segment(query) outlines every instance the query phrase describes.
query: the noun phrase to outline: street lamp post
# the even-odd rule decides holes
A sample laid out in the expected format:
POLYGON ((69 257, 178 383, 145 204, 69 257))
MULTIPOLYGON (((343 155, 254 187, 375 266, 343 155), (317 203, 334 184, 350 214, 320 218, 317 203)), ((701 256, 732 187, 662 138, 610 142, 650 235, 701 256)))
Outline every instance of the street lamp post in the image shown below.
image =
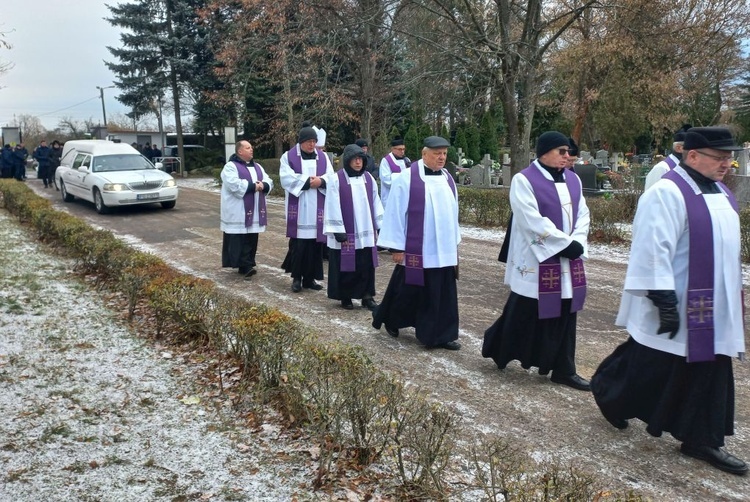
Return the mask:
POLYGON ((107 89, 113 88, 116 86, 113 85, 104 87, 96 86, 96 88, 100 90, 100 97, 102 105, 103 121, 104 119, 103 125, 106 130, 107 124, 106 111, 105 107, 104 94, 104 90, 107 89))

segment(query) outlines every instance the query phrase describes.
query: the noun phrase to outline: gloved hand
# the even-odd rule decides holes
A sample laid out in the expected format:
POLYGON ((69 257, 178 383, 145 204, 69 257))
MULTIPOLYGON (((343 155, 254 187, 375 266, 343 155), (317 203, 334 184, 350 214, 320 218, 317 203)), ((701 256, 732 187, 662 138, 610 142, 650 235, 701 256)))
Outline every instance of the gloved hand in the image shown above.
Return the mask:
POLYGON ((337 242, 339 243, 343 243, 347 241, 347 234, 345 233, 334 233, 334 236, 337 242))
POLYGON ((558 253, 558 256, 564 257, 570 259, 577 259, 582 255, 584 250, 582 245, 577 241, 573 240, 567 247, 558 253))
POLYGON ((677 310, 677 300, 676 293, 671 290, 650 290, 646 296, 658 308, 660 324, 657 334, 669 333, 669 338, 673 339, 680 327, 679 314, 677 310))

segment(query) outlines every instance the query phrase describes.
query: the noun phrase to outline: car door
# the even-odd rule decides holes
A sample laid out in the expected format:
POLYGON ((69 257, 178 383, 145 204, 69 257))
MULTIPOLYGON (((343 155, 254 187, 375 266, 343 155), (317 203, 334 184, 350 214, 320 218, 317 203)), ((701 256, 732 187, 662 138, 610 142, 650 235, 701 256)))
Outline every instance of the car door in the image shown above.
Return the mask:
POLYGON ((90 174, 91 156, 84 153, 80 153, 76 156, 69 174, 70 178, 69 191, 70 192, 79 197, 91 201, 93 200, 91 189, 86 183, 86 179, 90 174), (78 169, 84 167, 87 169, 83 172, 78 169), (70 188, 75 188, 72 191, 70 188))

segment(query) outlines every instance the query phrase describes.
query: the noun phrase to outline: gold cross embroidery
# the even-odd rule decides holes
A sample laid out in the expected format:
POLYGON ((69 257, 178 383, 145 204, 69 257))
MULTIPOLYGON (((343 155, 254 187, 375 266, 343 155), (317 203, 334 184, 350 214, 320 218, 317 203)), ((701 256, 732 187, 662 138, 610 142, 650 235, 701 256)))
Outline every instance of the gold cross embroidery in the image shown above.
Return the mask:
POLYGON ((419 266, 420 260, 418 256, 416 255, 409 255, 409 257, 408 262, 409 266, 414 268, 419 266))
POLYGON ((288 209, 288 213, 289 217, 293 219, 297 217, 297 208, 295 207, 291 207, 288 209))
POLYGON ((576 282, 578 283, 582 282, 585 277, 585 273, 580 263, 576 262, 574 266, 573 274, 574 274, 576 282))
POLYGON ((695 321, 695 314, 698 317, 697 322, 702 324, 712 319, 713 315, 713 310, 712 299, 705 296, 700 296, 698 300, 693 302, 688 308, 688 315, 695 321))
POLYGON ((552 288, 557 286, 559 282, 560 276, 553 270, 547 269, 545 273, 546 274, 542 276, 542 280, 546 288, 552 288))

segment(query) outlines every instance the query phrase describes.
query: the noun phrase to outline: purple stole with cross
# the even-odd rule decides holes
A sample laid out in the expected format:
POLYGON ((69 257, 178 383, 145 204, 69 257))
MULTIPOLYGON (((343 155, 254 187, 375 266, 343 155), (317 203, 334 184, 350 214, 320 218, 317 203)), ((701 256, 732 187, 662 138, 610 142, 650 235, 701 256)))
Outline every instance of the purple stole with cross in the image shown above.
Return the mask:
MULTIPOLYGON (((538 314, 540 319, 556 318, 561 316, 562 301, 562 270, 559 256, 553 256, 539 264, 538 277, 538 314)), ((533 163, 521 172, 531 183, 539 210, 541 215, 551 220, 558 230, 563 230, 563 213, 558 192, 553 181, 547 179, 533 163)), ((573 296, 570 311, 576 312, 582 309, 586 294, 586 279, 583 261, 580 257, 569 261, 573 296)), ((570 171, 565 171, 565 182, 571 197, 572 207, 572 228, 575 228, 581 195, 581 185, 579 177, 570 171)))
MULTIPOLYGON (((689 176, 682 168, 665 173, 664 178, 671 180, 676 184, 683 196, 686 204, 689 236, 687 307, 687 362, 715 361, 714 342, 714 254, 711 216, 702 193, 696 191, 684 177, 689 176)), ((722 182, 716 182, 728 199, 732 207, 739 213, 739 207, 733 194, 722 182)))
MULTIPOLYGON (((297 230, 299 206, 299 197, 288 193, 287 220, 287 231, 286 236, 290 238, 297 238, 297 230)), ((317 223, 317 242, 327 242, 323 232, 324 205, 325 201, 324 195, 317 189, 315 189, 317 193, 316 219, 317 223)), ((302 174, 302 162, 299 144, 297 144, 293 150, 288 151, 287 158, 290 167, 296 174, 302 174)), ((325 154, 322 150, 317 149, 316 172, 316 176, 320 177, 326 173, 327 165, 325 154)))
MULTIPOLYGON (((347 176, 344 169, 340 169, 337 174, 339 181, 339 190, 342 216, 347 238, 346 242, 341 243, 341 257, 340 272, 352 272, 356 270, 355 253, 355 231, 353 200, 351 185, 348 183, 347 176)), ((365 184, 370 211, 373 231, 376 231, 374 210, 373 177, 366 172, 362 175, 365 179, 365 184)), ((373 245, 372 250, 372 260, 374 268, 378 266, 377 248, 373 245)))
MULTIPOLYGON (((388 164, 390 168, 392 173, 401 173, 401 168, 399 164, 394 161, 394 155, 391 153, 385 157, 388 164)), ((407 156, 403 158, 405 165, 409 165, 410 162, 407 156)))
MULTIPOLYGON (((426 191, 424 180, 420 176, 420 162, 416 161, 410 165, 411 173, 409 199, 407 214, 407 230, 405 252, 405 284, 424 286, 423 253, 424 223, 424 214, 426 191)), ((455 198, 456 190, 454 179, 443 169, 441 175, 447 180, 455 198)))
POLYGON ((671 156, 667 156, 667 157, 665 160, 665 162, 668 166, 671 172, 676 166, 677 164, 675 161, 671 156))
MULTIPOLYGON (((266 196, 264 192, 246 191, 243 197, 245 212, 245 226, 249 228, 253 224, 255 204, 256 197, 259 197, 258 201, 259 215, 259 226, 267 226, 266 196)), ((241 179, 247 180, 250 186, 254 184, 247 165, 237 161, 232 161, 237 169, 238 175, 241 179)), ((257 180, 261 182, 263 178, 261 168, 257 163, 253 162, 257 180)))

